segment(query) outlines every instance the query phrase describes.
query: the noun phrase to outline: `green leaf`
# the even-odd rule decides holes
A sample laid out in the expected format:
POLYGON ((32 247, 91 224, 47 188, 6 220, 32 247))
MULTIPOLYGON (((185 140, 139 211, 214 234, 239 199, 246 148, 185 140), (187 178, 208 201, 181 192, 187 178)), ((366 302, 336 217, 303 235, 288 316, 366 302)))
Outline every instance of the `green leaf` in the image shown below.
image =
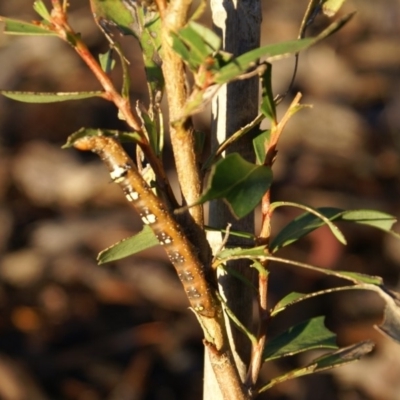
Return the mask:
MULTIPOLYGON (((281 230, 273 240, 270 245, 270 250, 272 254, 281 248, 286 246, 294 242, 318 228, 326 224, 328 225, 339 241, 345 244, 346 242, 343 236, 336 226, 329 222, 335 220, 341 215, 342 210, 334 208, 319 208, 317 209, 313 209, 313 212, 307 212, 297 217, 281 230)), ((302 208, 303 206, 298 204, 285 202, 277 202, 272 204, 273 208, 280 206, 289 205, 302 208)))
MULTIPOLYGON (((172 47, 189 66, 192 71, 196 71, 202 64, 204 64, 207 58, 219 50, 221 45, 221 40, 213 31, 200 24, 193 21, 190 21, 184 28, 180 29, 178 33, 172 33, 173 43, 172 47)), ((215 57, 212 58, 216 60, 215 57)))
MULTIPOLYGON (((292 221, 278 233, 271 243, 270 250, 273 253, 282 248, 294 242, 327 223, 326 219, 333 221, 351 222, 359 224, 366 225, 377 228, 386 232, 392 233, 391 229, 396 220, 394 216, 379 211, 371 210, 355 210, 345 211, 341 209, 325 207, 314 210, 325 218, 325 220, 318 215, 314 215, 308 212, 301 215, 292 221)), ((284 202, 274 203, 279 206, 289 204, 284 202)))
POLYGON ((135 23, 134 16, 128 10, 123 1, 119 0, 90 0, 91 9, 94 17, 97 22, 102 21, 106 23, 113 24, 118 27, 121 32, 126 35, 135 35, 134 28, 135 30, 135 23))
POLYGON ((40 92, 28 92, 6 91, 0 91, 5 97, 18 101, 29 103, 50 103, 66 101, 75 100, 79 100, 96 97, 102 97, 105 93, 102 91, 80 92, 60 92, 56 93, 40 92))
POLYGON ((260 107, 261 111, 265 117, 269 118, 274 123, 276 123, 276 111, 275 104, 272 87, 272 65, 267 63, 267 67, 261 77, 262 91, 262 99, 260 107))
MULTIPOLYGON (((364 290, 366 285, 382 285, 382 278, 379 277, 356 273, 344 271, 340 271, 328 269, 317 267, 313 265, 292 260, 269 255, 265 254, 264 256, 261 255, 257 256, 257 259, 262 260, 266 260, 275 261, 279 263, 283 263, 289 265, 314 271, 320 273, 337 277, 346 280, 350 281, 354 284, 362 285, 365 287, 356 287, 364 290)), ((253 258, 255 257, 243 255, 241 258, 253 258)), ((328 289, 325 291, 320 291, 326 293, 332 289, 328 289)), ((310 296, 311 294, 304 296, 310 296)))
POLYGON ((359 224, 371 226, 387 232, 391 231, 393 225, 397 222, 397 218, 393 216, 386 213, 380 211, 372 210, 364 209, 366 210, 353 210, 345 211, 340 215, 340 220, 346 222, 354 222, 359 224))
POLYGON ((80 128, 79 130, 71 134, 68 138, 66 143, 62 147, 63 149, 73 147, 75 142, 79 139, 83 137, 92 136, 108 136, 117 137, 122 142, 133 142, 141 140, 139 134, 132 132, 126 132, 115 130, 109 130, 89 128, 80 128))
POLYGON ((56 33, 48 28, 44 24, 38 25, 40 24, 35 24, 9 18, 0 17, 0 21, 5 23, 4 33, 12 35, 28 35, 43 36, 45 35, 56 36, 56 33))
POLYGON ((196 64, 199 65, 203 64, 206 58, 219 48, 220 44, 219 38, 212 32, 205 27, 191 20, 184 28, 180 29, 178 34, 179 36, 190 50, 191 52, 191 56, 196 64), (218 48, 213 48, 207 41, 207 37, 213 44, 218 43, 218 48))
POLYGON ((188 64, 191 70, 195 70, 199 66, 198 64, 191 61, 191 53, 190 51, 185 44, 185 43, 177 34, 171 33, 172 41, 172 47, 175 52, 182 58, 182 60, 188 64))
POLYGON ((159 243, 153 232, 149 226, 145 225, 141 232, 131 237, 125 239, 100 252, 97 258, 99 264, 103 264, 109 262, 121 259, 155 246, 159 243))
POLYGON ((50 21, 51 17, 51 16, 46 6, 43 2, 42 0, 35 0, 33 6, 34 10, 46 21, 50 21))
POLYGON ((242 218, 254 209, 270 186, 272 182, 272 173, 270 168, 253 164, 246 161, 238 153, 232 153, 225 158, 217 162, 212 169, 206 190, 197 203, 203 203, 210 200, 217 199, 224 199, 233 214, 237 218, 242 218))
POLYGON ((196 21, 190 21, 188 25, 187 25, 190 29, 192 31, 197 33, 202 39, 205 44, 207 44, 209 52, 210 55, 211 53, 219 50, 221 46, 221 41, 220 37, 211 30, 206 27, 205 26, 195 22, 196 21))
POLYGON ((364 341, 338 350, 338 351, 330 353, 314 360, 307 365, 288 372, 283 375, 273 379, 266 385, 259 390, 258 394, 263 392, 282 382, 302 376, 316 373, 344 365, 348 363, 356 361, 373 350, 375 344, 371 341, 364 341))
POLYGON ((286 331, 276 337, 269 340, 263 352, 263 357, 264 361, 270 361, 279 358, 294 355, 303 352, 315 349, 337 349, 336 340, 336 335, 325 327, 323 315, 308 320, 291 327, 286 331))
POLYGON ((271 132, 270 128, 269 129, 262 132, 256 136, 253 140, 253 147, 255 152, 257 163, 261 165, 264 163, 266 154, 266 144, 268 144, 270 140, 271 132))
POLYGON ((325 355, 314 360, 310 365, 315 363, 316 367, 315 372, 323 371, 346 364, 350 362, 356 361, 365 355, 371 352, 375 346, 372 341, 365 341, 342 348, 335 352, 325 355))
POLYGON ((340 277, 353 281, 353 283, 358 284, 368 284, 381 286, 383 282, 381 277, 377 276, 375 276, 359 273, 344 271, 337 271, 340 277))
POLYGON ((292 304, 299 302, 307 294, 295 292, 292 292, 283 298, 276 304, 271 313, 272 316, 272 314, 276 315, 278 313, 282 311, 292 304))
POLYGON ((99 54, 99 59, 100 65, 103 71, 107 73, 108 73, 114 69, 116 63, 114 59, 112 57, 112 52, 113 51, 109 50, 105 53, 101 54, 99 54))
POLYGON ((115 26, 125 35, 132 35, 138 40, 142 50, 142 54, 149 90, 150 97, 152 101, 156 98, 157 94, 162 91, 164 84, 164 80, 161 68, 161 59, 159 55, 161 47, 161 21, 158 12, 146 6, 145 2, 133 2, 110 0, 90 0, 92 12, 97 23, 107 37, 110 42, 114 42, 107 30, 107 26, 115 26))
POLYGON ((269 62, 286 57, 306 49, 321 40, 329 36, 338 30, 350 20, 353 14, 348 14, 332 24, 320 34, 313 38, 294 40, 264 46, 246 53, 236 58, 227 65, 221 68, 219 72, 215 74, 215 82, 221 84, 228 82, 247 71, 249 68, 254 67, 258 59, 262 57, 269 62))
POLYGON ((156 125, 146 110, 137 107, 137 112, 141 120, 143 127, 152 149, 157 156, 161 156, 162 150, 162 143, 160 143, 160 136, 156 125))
POLYGON ((241 258, 262 259, 266 257, 267 255, 265 248, 265 246, 257 246, 259 247, 245 248, 239 248, 241 247, 233 248, 226 248, 219 252, 216 257, 220 260, 224 262, 233 259, 241 258))
POLYGON ((329 17, 333 17, 338 11, 342 6, 344 4, 345 0, 323 0, 323 4, 322 7, 323 13, 329 17))
POLYGON ((46 6, 43 2, 42 0, 38 0, 34 2, 33 7, 36 12, 46 21, 49 21, 51 18, 51 16, 46 6))

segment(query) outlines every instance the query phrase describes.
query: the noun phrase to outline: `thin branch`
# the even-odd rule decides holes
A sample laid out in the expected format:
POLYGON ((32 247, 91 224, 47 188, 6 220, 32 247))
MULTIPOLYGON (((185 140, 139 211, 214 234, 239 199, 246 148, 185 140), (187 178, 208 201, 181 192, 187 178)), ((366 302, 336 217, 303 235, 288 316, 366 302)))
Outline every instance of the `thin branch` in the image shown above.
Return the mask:
POLYGON ((131 106, 129 99, 123 97, 116 89, 113 83, 107 74, 102 69, 99 63, 93 56, 79 35, 71 27, 68 22, 66 12, 61 6, 59 0, 53 0, 53 9, 51 13, 52 18, 51 20, 53 29, 58 35, 63 40, 70 44, 94 74, 105 91, 103 98, 113 102, 117 108, 119 113, 125 121, 140 137, 138 143, 154 171, 160 188, 166 193, 173 203, 176 202, 163 166, 160 160, 155 154, 152 149, 142 128, 142 124, 139 118, 132 113, 131 106))
MULTIPOLYGON (((202 184, 195 151, 195 140, 193 126, 190 118, 178 121, 179 123, 174 124, 179 118, 186 103, 187 97, 186 76, 183 62, 171 47, 171 40, 170 33, 175 32, 181 28, 187 23, 189 11, 192 1, 190 0, 174 0, 170 2, 164 14, 163 21, 162 37, 163 55, 163 63, 162 67, 165 80, 169 108, 170 128, 171 140, 173 149, 177 172, 183 196, 186 204, 195 204, 201 193, 202 184)), ((203 227, 204 222, 202 205, 190 207, 189 211, 194 221, 198 226, 203 227)))

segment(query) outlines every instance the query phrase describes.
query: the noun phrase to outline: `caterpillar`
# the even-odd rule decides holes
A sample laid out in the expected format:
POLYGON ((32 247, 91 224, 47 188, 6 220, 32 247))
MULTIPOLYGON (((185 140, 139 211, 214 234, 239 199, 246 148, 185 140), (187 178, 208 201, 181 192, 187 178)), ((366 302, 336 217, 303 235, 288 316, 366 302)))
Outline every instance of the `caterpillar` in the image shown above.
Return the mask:
POLYGON ((108 168, 112 181, 118 184, 122 189, 126 198, 139 214, 144 224, 149 225, 160 243, 164 248, 171 262, 175 268, 186 293, 193 310, 205 317, 213 317, 215 313, 215 301, 212 293, 207 284, 204 271, 204 267, 198 258, 192 245, 185 236, 180 226, 166 208, 163 203, 153 192, 119 142, 112 137, 99 135, 97 136, 88 136, 77 139, 73 144, 75 148, 84 151, 91 151, 99 155, 108 168))

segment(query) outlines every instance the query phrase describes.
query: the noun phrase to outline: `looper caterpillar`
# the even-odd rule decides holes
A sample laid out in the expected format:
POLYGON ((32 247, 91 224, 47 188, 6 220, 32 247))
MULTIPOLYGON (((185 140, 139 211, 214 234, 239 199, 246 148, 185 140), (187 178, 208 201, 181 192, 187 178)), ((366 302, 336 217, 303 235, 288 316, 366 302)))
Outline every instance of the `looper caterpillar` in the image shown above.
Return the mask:
POLYGON ((212 293, 205 280, 204 267, 196 255, 192 245, 185 236, 180 226, 166 209, 163 203, 152 191, 118 141, 112 137, 98 135, 100 136, 89 136, 77 139, 74 143, 74 147, 80 150, 96 152, 107 166, 110 172, 111 179, 121 187, 126 198, 139 214, 143 222, 151 227, 159 242, 164 248, 171 262, 174 266, 183 285, 192 308, 198 313, 206 317, 213 317, 215 313, 215 305, 212 293))

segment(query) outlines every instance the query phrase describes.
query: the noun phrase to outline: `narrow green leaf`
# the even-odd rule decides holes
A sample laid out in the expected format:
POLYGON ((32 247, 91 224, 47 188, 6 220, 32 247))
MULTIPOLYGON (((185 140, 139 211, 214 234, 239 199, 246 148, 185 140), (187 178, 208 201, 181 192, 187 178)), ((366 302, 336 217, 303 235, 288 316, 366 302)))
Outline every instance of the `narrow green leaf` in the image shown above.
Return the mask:
POLYGON ((342 348, 337 351, 323 356, 318 358, 311 363, 316 363, 316 372, 324 371, 339 366, 343 365, 347 363, 359 360, 362 357, 372 351, 375 345, 372 341, 365 341, 342 348))
POLYGON ((214 51, 206 44, 201 35, 199 35, 191 26, 192 23, 179 31, 179 36, 183 41, 186 45, 190 51, 191 63, 198 66, 204 63, 205 59, 214 51))
POLYGON ((257 246, 259 247, 247 248, 239 248, 241 247, 233 248, 226 248, 219 252, 216 257, 220 260, 224 262, 231 260, 229 259, 238 258, 264 259, 267 255, 266 251, 265 246, 257 246))
POLYGON ((240 331, 247 336, 254 346, 257 344, 257 339, 241 322, 236 316, 232 310, 231 310, 223 297, 218 293, 217 292, 217 297, 218 297, 226 313, 231 320, 239 331, 240 331))
POLYGON ((302 376, 319 372, 338 367, 358 360, 363 356, 371 352, 374 347, 374 343, 371 341, 364 341, 338 350, 335 352, 330 353, 314 360, 306 366, 291 371, 283 375, 273 379, 266 385, 257 392, 261 393, 282 382, 302 376))
MULTIPOLYGON (((208 55, 219 50, 221 46, 221 38, 210 29, 201 24, 197 23, 194 21, 190 21, 187 27, 191 29, 189 30, 195 32, 202 40, 207 46, 208 55)), ((183 28, 186 29, 188 28, 183 28)))
MULTIPOLYGON (((260 113, 251 121, 245 125, 240 128, 220 144, 217 148, 212 150, 210 155, 203 165, 202 169, 205 170, 209 169, 209 168, 215 160, 218 157, 223 154, 224 151, 235 142, 236 142, 247 133, 251 132, 251 134, 257 135, 256 137, 262 133, 259 128, 260 124, 264 119, 264 115, 260 113)), ((259 164, 263 164, 260 161, 259 164)), ((262 151, 265 153, 265 150, 262 151)))
POLYGON ((327 274, 330 275, 334 275, 340 278, 346 279, 351 281, 355 284, 353 285, 340 286, 309 293, 307 294, 296 293, 292 293, 277 303, 275 307, 270 311, 270 317, 273 317, 282 312, 287 308, 296 304, 303 301, 311 299, 316 297, 333 293, 341 291, 356 290, 371 290, 372 285, 382 285, 382 279, 378 277, 370 276, 365 276, 361 277, 354 274, 342 271, 340 271, 336 274, 327 274), (368 282, 368 283, 356 283, 363 281, 368 282))
POLYGON ((102 69, 104 72, 108 73, 114 69, 116 63, 114 59, 112 57, 112 50, 108 50, 106 53, 100 54, 99 55, 99 59, 100 65, 102 69))
POLYGON ((123 1, 107 0, 90 0, 91 9, 94 17, 97 22, 102 21, 111 25, 117 26, 122 33, 126 35, 135 35, 134 28, 135 30, 135 22, 134 17, 131 12, 129 12, 123 1))
POLYGON ((303 293, 293 292, 292 292, 280 300, 275 306, 273 310, 274 315, 275 315, 279 312, 284 310, 285 309, 290 305, 296 302, 297 302, 305 296, 307 295, 303 293))
POLYGON ((299 52, 313 45, 319 41, 329 36, 338 30, 350 20, 353 14, 348 14, 332 24, 320 34, 313 38, 295 40, 264 46, 246 53, 236 58, 227 65, 220 69, 220 70, 215 76, 215 82, 221 84, 228 82, 247 71, 249 68, 254 67, 258 59, 262 57, 269 62, 286 57, 299 52))
POLYGON ((261 77, 262 91, 262 99, 260 107, 261 111, 265 117, 269 118, 269 120, 276 124, 276 111, 274 97, 272 87, 272 65, 268 63, 266 69, 261 77))
MULTIPOLYGON (((229 236, 232 236, 245 238, 249 240, 255 240, 255 235, 251 233, 242 231, 237 231, 230 229, 229 232, 229 236)), ((227 229, 222 229, 214 228, 209 226, 205 226, 206 231, 216 232, 220 232, 224 234, 228 233, 227 232, 227 229)))
POLYGON ((102 264, 124 258, 142 251, 155 246, 158 244, 158 241, 150 227, 145 224, 141 232, 131 237, 125 239, 100 252, 97 258, 99 264, 102 264))
POLYGON ((254 209, 270 186, 272 182, 272 173, 270 168, 253 164, 246 161, 238 153, 232 153, 215 164, 212 169, 205 193, 201 197, 198 203, 203 203, 210 200, 217 199, 224 199, 233 214, 237 218, 242 218, 254 209))
POLYGON ((263 358, 265 362, 273 360, 278 358, 290 356, 303 352, 316 349, 337 349, 336 340, 336 335, 325 327, 323 315, 308 320, 291 327, 286 331, 276 337, 269 340, 263 352, 263 358))
POLYGON ((28 35, 43 36, 45 35, 56 36, 55 32, 51 30, 46 28, 44 24, 40 25, 27 22, 4 17, 0 17, 0 21, 5 23, 4 33, 12 35, 28 35))
POLYGON ((51 18, 51 16, 46 6, 43 2, 42 0, 35 0, 33 6, 34 9, 45 21, 49 21, 51 18))
POLYGON ((377 276, 375 276, 359 273, 344 271, 337 271, 341 276, 342 277, 346 279, 351 280, 356 284, 368 284, 381 286, 383 282, 381 277, 377 276))
MULTIPOLYGON (((389 233, 392 233, 391 229, 396 220, 394 216, 379 211, 371 210, 352 210, 346 211, 336 208, 325 207, 314 210, 325 218, 325 219, 309 213, 304 213, 292 221, 278 233, 271 243, 270 250, 273 253, 282 248, 294 242, 318 228, 326 224, 326 220, 339 222, 351 222, 374 227, 389 233)), ((277 202, 278 206, 288 204, 284 202, 277 202)))
POLYGON ((393 225, 397 222, 397 218, 393 216, 386 213, 374 210, 367 210, 354 210, 344 211, 341 215, 340 220, 346 222, 354 222, 359 224, 368 225, 379 229, 388 232, 392 229, 393 225))
POLYGON ((262 132, 253 139, 253 147, 255 152, 257 163, 258 164, 262 165, 263 164, 265 160, 267 144, 269 143, 271 134, 271 130, 269 129, 262 132))
MULTIPOLYGON (((314 271, 320 273, 337 277, 345 280, 350 281, 354 284, 363 285, 382 285, 382 278, 379 277, 356 273, 344 271, 339 271, 317 267, 313 265, 292 260, 269 255, 268 254, 264 256, 260 255, 256 258, 262 261, 262 259, 266 260, 275 261, 279 263, 283 263, 289 265, 314 271)), ((241 255, 242 258, 254 258, 251 256, 241 255)), ((357 287, 356 289, 360 288, 365 289, 366 288, 357 287)))
POLYGON ((105 93, 102 91, 80 92, 60 92, 56 93, 34 92, 28 92, 6 91, 0 91, 0 93, 6 97, 17 101, 29 103, 50 103, 66 101, 75 100, 79 100, 96 97, 102 97, 105 93))
POLYGON ((162 151, 159 134, 157 127, 153 120, 150 117, 147 111, 139 106, 136 108, 138 116, 140 117, 143 126, 151 147, 156 155, 160 156, 162 151))
MULTIPOLYGON (((293 220, 286 226, 282 229, 272 241, 270 245, 270 249, 271 253, 274 253, 281 248, 286 246, 294 242, 318 228, 326 224, 328 225, 339 241, 345 244, 346 242, 343 236, 336 226, 331 223, 331 221, 336 220, 341 214, 342 210, 334 208, 319 208, 317 209, 311 209, 314 211, 302 214, 293 220)), ((275 209, 275 207, 288 205, 303 208, 304 206, 298 204, 285 202, 277 202, 272 205, 275 209)))
POLYGON ((323 0, 323 4, 322 7, 323 13, 329 17, 333 17, 338 11, 342 6, 344 4, 345 0, 323 0))
POLYGON ((194 69, 198 68, 199 64, 195 63, 191 60, 191 53, 189 49, 187 47, 184 42, 177 34, 171 33, 172 41, 172 47, 175 52, 181 57, 184 62, 188 64, 191 70, 196 70, 194 69))

